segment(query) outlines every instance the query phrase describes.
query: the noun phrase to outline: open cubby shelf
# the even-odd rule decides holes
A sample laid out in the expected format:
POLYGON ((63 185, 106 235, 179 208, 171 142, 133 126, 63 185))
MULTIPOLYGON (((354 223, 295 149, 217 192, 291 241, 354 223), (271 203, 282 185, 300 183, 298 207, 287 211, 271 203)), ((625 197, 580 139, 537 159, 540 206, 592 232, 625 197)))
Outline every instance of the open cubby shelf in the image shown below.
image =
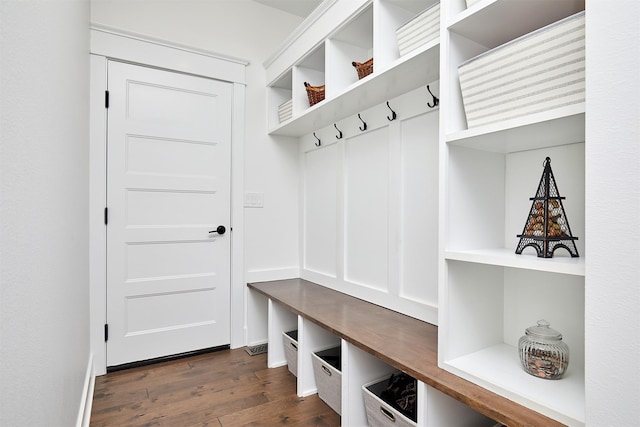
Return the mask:
MULTIPOLYGON (((436 3, 432 0, 336 0, 325 15, 339 16, 330 32, 318 17, 318 26, 310 25, 306 34, 314 41, 294 41, 281 57, 266 71, 273 77, 268 85, 269 134, 299 137, 302 147, 313 132, 438 80, 440 101, 438 130, 438 197, 432 199, 439 227, 438 273, 437 368, 561 423, 579 427, 585 425, 584 346, 585 324, 584 318, 585 280, 588 271, 584 248, 587 237, 585 223, 585 102, 575 101, 524 116, 468 128, 459 75, 459 66, 477 56, 585 10, 584 0, 468 0, 448 0, 440 5, 440 36, 400 57, 395 30, 436 3), (514 252, 531 208, 531 202, 546 156, 551 158, 563 204, 580 257, 573 258, 559 249, 552 258, 540 258, 528 247, 519 255, 514 252), (542 318, 549 320, 564 336, 572 354, 568 374, 561 380, 547 381, 527 375, 517 363, 517 340, 524 330, 542 318), (310 107, 302 82, 326 85, 326 99, 310 107), (359 80, 350 61, 363 61, 374 57, 373 73, 359 80), (280 123, 276 108, 291 98, 293 106, 291 118, 280 123)), ((348 355, 363 347, 342 337, 348 355)), ((374 356, 388 363, 386 352, 373 351, 374 356)), ((427 426, 425 416, 419 420, 427 426)))

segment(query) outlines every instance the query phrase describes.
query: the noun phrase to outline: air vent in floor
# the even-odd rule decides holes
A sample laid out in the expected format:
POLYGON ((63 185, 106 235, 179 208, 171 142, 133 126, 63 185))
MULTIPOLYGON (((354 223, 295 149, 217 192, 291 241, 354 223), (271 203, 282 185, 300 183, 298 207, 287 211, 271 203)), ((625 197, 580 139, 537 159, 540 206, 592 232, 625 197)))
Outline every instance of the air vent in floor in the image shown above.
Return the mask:
POLYGON ((261 354, 267 352, 267 347, 269 346, 265 343, 266 344, 261 344, 247 347, 246 350, 248 354, 252 356, 255 355, 261 354))

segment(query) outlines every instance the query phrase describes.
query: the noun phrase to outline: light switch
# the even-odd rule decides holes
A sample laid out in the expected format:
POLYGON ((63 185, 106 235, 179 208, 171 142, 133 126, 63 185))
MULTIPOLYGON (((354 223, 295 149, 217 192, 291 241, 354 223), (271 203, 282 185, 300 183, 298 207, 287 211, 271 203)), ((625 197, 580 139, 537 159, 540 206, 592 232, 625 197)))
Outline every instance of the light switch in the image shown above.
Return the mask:
POLYGON ((244 200, 244 207, 251 208, 264 208, 264 193, 258 192, 246 192, 244 200))

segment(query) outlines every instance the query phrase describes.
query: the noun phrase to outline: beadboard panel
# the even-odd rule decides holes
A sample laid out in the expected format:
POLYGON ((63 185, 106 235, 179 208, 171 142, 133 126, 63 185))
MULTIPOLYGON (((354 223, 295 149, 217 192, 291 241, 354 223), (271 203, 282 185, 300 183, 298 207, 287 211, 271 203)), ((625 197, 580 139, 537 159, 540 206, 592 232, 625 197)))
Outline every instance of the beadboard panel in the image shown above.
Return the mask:
POLYGON ((362 134, 346 140, 345 159, 344 169, 345 173, 345 204, 344 208, 345 230, 344 242, 345 250, 345 280, 385 292, 387 291, 389 270, 388 260, 389 246, 389 191, 389 130, 387 126, 368 133, 362 134))
MULTIPOLYGON (((302 236, 301 247, 301 277, 331 288, 432 323, 437 323, 438 195, 438 133, 439 111, 428 106, 432 99, 426 88, 419 88, 376 106, 301 138, 301 167, 304 178, 301 189, 303 204, 301 211, 302 236)), ((438 84, 433 82, 430 89, 437 94, 438 84)))
POLYGON ((438 282, 438 134, 439 113, 436 111, 430 114, 425 113, 401 122, 401 164, 400 219, 399 227, 400 239, 400 296, 427 304, 436 306, 438 301, 437 286, 432 285, 438 282))
POLYGON ((338 187, 338 147, 334 144, 323 149, 310 151, 304 154, 304 196, 303 200, 304 220, 304 255, 303 264, 305 268, 333 277, 337 277, 337 259, 336 255, 337 239, 337 206, 336 191, 338 187))

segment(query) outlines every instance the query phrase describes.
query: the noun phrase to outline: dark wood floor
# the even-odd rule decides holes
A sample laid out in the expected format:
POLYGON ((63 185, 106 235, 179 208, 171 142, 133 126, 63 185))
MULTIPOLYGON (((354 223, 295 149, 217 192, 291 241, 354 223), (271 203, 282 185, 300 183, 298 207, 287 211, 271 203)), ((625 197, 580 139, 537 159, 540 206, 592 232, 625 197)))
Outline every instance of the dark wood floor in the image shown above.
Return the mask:
POLYGON ((216 426, 224 427, 241 426, 340 426, 340 417, 315 395, 303 398, 296 396, 296 380, 286 367, 267 369, 266 354, 251 356, 242 348, 215 352, 107 374, 96 378, 91 420, 91 426, 216 426))

